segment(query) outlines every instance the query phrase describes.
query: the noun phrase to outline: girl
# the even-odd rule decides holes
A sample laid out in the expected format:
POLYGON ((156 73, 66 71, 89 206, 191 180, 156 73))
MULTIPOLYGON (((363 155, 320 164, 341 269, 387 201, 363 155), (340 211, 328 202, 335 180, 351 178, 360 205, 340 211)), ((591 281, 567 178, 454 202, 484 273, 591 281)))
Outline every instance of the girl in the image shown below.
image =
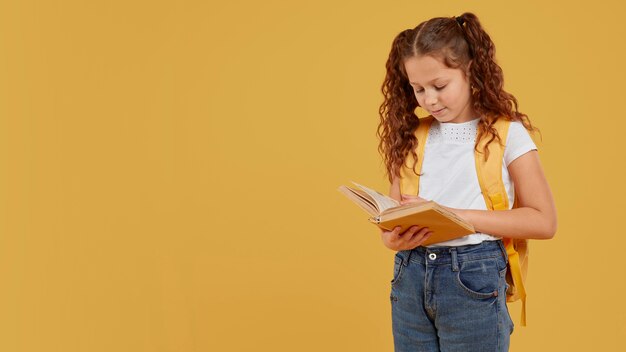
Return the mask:
POLYGON ((514 325, 508 312, 505 293, 486 298, 486 293, 507 291, 503 277, 508 259, 501 238, 551 239, 557 228, 556 210, 550 189, 542 171, 536 147, 528 133, 535 130, 526 114, 519 112, 516 98, 503 90, 503 73, 495 58, 495 45, 472 12, 458 17, 436 17, 403 31, 394 39, 386 66, 386 76, 382 87, 384 101, 380 109, 381 121, 376 134, 380 137, 379 149, 385 162, 387 175, 391 183, 390 196, 402 203, 433 200, 470 222, 477 232, 461 238, 426 246, 420 246, 430 233, 428 228, 415 226, 400 234, 399 228, 381 233, 383 245, 397 252, 393 279, 391 283, 392 327, 395 351, 507 351, 514 325), (502 177, 511 206, 516 194, 518 203, 514 210, 488 211, 477 179, 473 152, 481 139, 497 143, 500 137, 493 125, 498 118, 511 120, 504 152, 502 177), (414 111, 419 106, 434 117, 426 142, 419 186, 419 197, 406 197, 400 190, 400 171, 409 152, 417 160, 415 149, 418 143, 414 133, 420 122, 414 111))

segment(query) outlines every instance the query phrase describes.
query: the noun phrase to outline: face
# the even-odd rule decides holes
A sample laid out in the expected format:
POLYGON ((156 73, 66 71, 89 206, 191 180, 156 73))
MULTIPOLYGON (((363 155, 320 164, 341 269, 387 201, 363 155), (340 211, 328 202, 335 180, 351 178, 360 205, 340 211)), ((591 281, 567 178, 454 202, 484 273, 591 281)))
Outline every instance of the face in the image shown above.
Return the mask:
POLYGON ((427 55, 418 57, 411 57, 404 62, 404 66, 412 86, 419 105, 426 110, 440 122, 462 123, 477 118, 477 114, 473 111, 471 103, 470 84, 464 72, 460 69, 447 68, 444 63, 433 57, 427 55))

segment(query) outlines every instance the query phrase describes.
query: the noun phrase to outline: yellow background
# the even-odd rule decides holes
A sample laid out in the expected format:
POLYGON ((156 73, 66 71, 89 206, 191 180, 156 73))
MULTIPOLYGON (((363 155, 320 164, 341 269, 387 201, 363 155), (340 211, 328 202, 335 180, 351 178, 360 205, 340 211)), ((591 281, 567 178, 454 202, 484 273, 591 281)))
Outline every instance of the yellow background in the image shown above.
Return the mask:
POLYGON ((351 180, 388 192, 375 135, 385 62, 394 35, 431 17, 475 12, 496 44, 498 60, 505 73, 505 89, 517 96, 521 108, 544 133, 539 152, 559 210, 559 231, 551 241, 533 241, 528 291, 528 328, 519 326, 519 303, 509 306, 516 326, 510 351, 614 351, 621 348, 626 331, 624 254, 625 234, 617 225, 624 217, 624 156, 625 8, 619 1, 596 1, 578 6, 565 1, 482 2, 423 1, 56 1, 2 0, 0 12, 0 351, 392 351, 389 292, 394 252, 383 246, 377 229, 366 221, 366 215, 335 190, 351 180))

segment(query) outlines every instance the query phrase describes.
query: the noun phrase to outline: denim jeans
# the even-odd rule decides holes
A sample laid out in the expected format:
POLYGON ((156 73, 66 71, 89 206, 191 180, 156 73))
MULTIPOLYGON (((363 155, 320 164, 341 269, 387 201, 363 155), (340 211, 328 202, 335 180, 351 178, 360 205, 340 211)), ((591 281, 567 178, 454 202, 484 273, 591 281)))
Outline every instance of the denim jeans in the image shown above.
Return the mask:
POLYGON ((395 256, 394 270, 391 288, 392 327, 395 352, 440 351, 450 352, 455 351, 469 352, 482 351, 508 351, 510 335, 515 327, 506 304, 506 290, 508 286, 505 279, 508 259, 505 248, 501 240, 483 242, 479 244, 451 247, 421 247, 397 252, 395 256))

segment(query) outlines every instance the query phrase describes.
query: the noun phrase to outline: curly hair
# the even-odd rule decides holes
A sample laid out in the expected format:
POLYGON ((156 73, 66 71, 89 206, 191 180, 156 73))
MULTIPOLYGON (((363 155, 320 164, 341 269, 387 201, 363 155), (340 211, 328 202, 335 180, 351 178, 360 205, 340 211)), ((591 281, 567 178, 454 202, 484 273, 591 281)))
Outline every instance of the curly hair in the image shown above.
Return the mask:
POLYGON ((519 112, 517 99, 511 94, 503 90, 503 73, 495 58, 495 45, 480 23, 475 14, 467 12, 457 17, 437 17, 423 22, 414 28, 402 31, 394 38, 389 56, 386 63, 386 75, 381 89, 385 100, 379 107, 380 122, 376 134, 380 139, 378 150, 383 157, 389 182, 392 182, 394 176, 400 177, 400 171, 410 151, 414 159, 413 172, 417 174, 415 167, 417 163, 416 147, 418 142, 415 133, 420 121, 415 113, 418 103, 404 67, 404 62, 407 58, 429 55, 442 61, 447 67, 461 69, 465 72, 469 68, 469 80, 472 87, 471 98, 472 107, 480 116, 475 148, 478 153, 478 144, 484 138, 489 138, 482 153, 487 159, 489 152, 486 146, 496 140, 502 142, 493 124, 500 118, 521 122, 526 129, 532 132, 538 129, 532 125, 527 115, 519 112))

